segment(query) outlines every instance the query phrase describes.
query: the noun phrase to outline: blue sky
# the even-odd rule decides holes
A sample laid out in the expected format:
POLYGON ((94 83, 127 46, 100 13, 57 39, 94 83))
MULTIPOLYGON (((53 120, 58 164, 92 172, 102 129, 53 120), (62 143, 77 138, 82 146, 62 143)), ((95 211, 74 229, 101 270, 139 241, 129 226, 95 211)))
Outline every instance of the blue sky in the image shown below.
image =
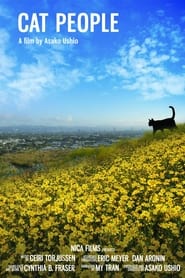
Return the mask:
POLYGON ((44 0, 39 1, 33 0, 26 0, 18 1, 2 0, 0 6, 0 126, 29 124, 34 125, 65 126, 97 126, 124 127, 147 127, 148 118, 160 119, 171 116, 171 112, 168 106, 173 105, 176 110, 176 122, 185 122, 185 3, 180 0, 122 0, 118 1, 112 0, 102 1, 94 0, 87 2, 80 0, 58 1, 44 0), (55 13, 83 13, 106 13, 107 17, 112 13, 119 13, 119 32, 102 33, 100 28, 96 28, 94 33, 90 32, 80 33, 81 32, 68 33, 66 28, 62 26, 58 34, 55 29, 55 13), (20 32, 18 26, 18 15, 23 12, 29 15, 29 25, 33 13, 48 13, 46 32, 20 32), (63 45, 65 44, 41 45, 19 43, 19 39, 29 38, 34 40, 38 38, 42 40, 55 38, 60 39, 69 37, 77 39, 79 44, 63 45))

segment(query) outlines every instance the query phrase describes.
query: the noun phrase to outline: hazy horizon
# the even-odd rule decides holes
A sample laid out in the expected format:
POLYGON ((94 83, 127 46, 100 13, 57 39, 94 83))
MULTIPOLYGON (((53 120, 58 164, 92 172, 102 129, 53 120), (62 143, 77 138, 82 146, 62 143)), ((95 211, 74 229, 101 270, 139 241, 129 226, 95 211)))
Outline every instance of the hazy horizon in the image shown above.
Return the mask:
POLYGON ((3 129, 44 129, 63 130, 61 129, 78 130, 80 129, 85 130, 108 130, 115 131, 113 130, 120 131, 124 131, 141 130, 152 129, 147 126, 149 125, 143 126, 121 126, 103 125, 94 125, 90 126, 86 125, 63 125, 52 125, 54 126, 48 125, 32 125, 26 124, 24 125, 0 125, 0 130, 3 129))

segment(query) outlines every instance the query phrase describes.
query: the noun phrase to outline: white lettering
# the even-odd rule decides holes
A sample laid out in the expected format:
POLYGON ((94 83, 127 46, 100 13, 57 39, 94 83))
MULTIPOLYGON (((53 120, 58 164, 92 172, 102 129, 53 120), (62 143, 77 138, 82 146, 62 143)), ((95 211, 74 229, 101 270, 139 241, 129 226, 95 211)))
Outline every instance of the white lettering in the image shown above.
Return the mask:
POLYGON ((32 31, 41 32, 45 32, 46 30, 46 18, 48 15, 48 13, 38 13, 40 14, 34 13, 32 14, 31 18, 30 18, 28 13, 20 13, 18 17, 18 29, 19 31, 24 33, 27 32, 34 32, 32 31))

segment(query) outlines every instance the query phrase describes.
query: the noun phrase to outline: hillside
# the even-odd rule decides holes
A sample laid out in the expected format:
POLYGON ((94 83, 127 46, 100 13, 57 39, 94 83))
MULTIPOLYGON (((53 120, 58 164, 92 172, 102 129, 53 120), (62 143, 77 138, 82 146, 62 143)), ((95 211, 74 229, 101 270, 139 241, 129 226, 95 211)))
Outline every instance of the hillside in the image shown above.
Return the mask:
MULTIPOLYGON (((97 245, 103 248, 112 248, 113 254, 126 254, 129 258, 128 262, 119 261, 119 271, 106 271, 105 266, 101 272, 92 270, 92 264, 86 263, 86 268, 82 268, 79 260, 85 254, 103 254, 97 250, 76 252, 75 273, 71 272, 43 271, 37 273, 37 277, 129 277, 173 277, 184 277, 185 273, 184 265, 185 257, 185 138, 185 125, 181 125, 175 132, 166 131, 157 133, 154 139, 151 133, 147 133, 138 139, 123 140, 109 147, 85 148, 73 151, 61 152, 33 152, 2 155, 1 160, 0 212, 1 218, 0 223, 1 277, 12 277, 12 273, 5 270, 11 265, 20 265, 25 263, 21 256, 25 254, 71 254, 71 245, 97 245), (136 254, 149 255, 165 255, 165 262, 134 262, 130 259, 136 254), (162 265, 162 270, 150 271, 147 267, 139 273, 130 271, 123 265, 134 264, 139 265, 158 264, 162 265), (167 265, 179 265, 180 269, 171 268, 167 269, 167 265)), ((16 277, 34 277, 33 272, 15 271, 16 277)), ((54 269, 56 262, 50 262, 54 269)))

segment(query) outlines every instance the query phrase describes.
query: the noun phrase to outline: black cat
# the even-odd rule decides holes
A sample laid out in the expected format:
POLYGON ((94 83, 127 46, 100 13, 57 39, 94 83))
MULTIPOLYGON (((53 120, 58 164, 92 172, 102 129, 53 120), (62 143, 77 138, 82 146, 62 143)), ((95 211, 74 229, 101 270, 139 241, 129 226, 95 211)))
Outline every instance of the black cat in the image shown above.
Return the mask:
POLYGON ((162 120, 159 120, 149 119, 149 123, 148 124, 149 126, 153 126, 153 133, 154 135, 156 131, 159 130, 170 129, 176 128, 176 124, 174 119, 175 117, 175 110, 173 106, 170 106, 168 107, 172 109, 172 116, 171 118, 167 118, 162 120))

